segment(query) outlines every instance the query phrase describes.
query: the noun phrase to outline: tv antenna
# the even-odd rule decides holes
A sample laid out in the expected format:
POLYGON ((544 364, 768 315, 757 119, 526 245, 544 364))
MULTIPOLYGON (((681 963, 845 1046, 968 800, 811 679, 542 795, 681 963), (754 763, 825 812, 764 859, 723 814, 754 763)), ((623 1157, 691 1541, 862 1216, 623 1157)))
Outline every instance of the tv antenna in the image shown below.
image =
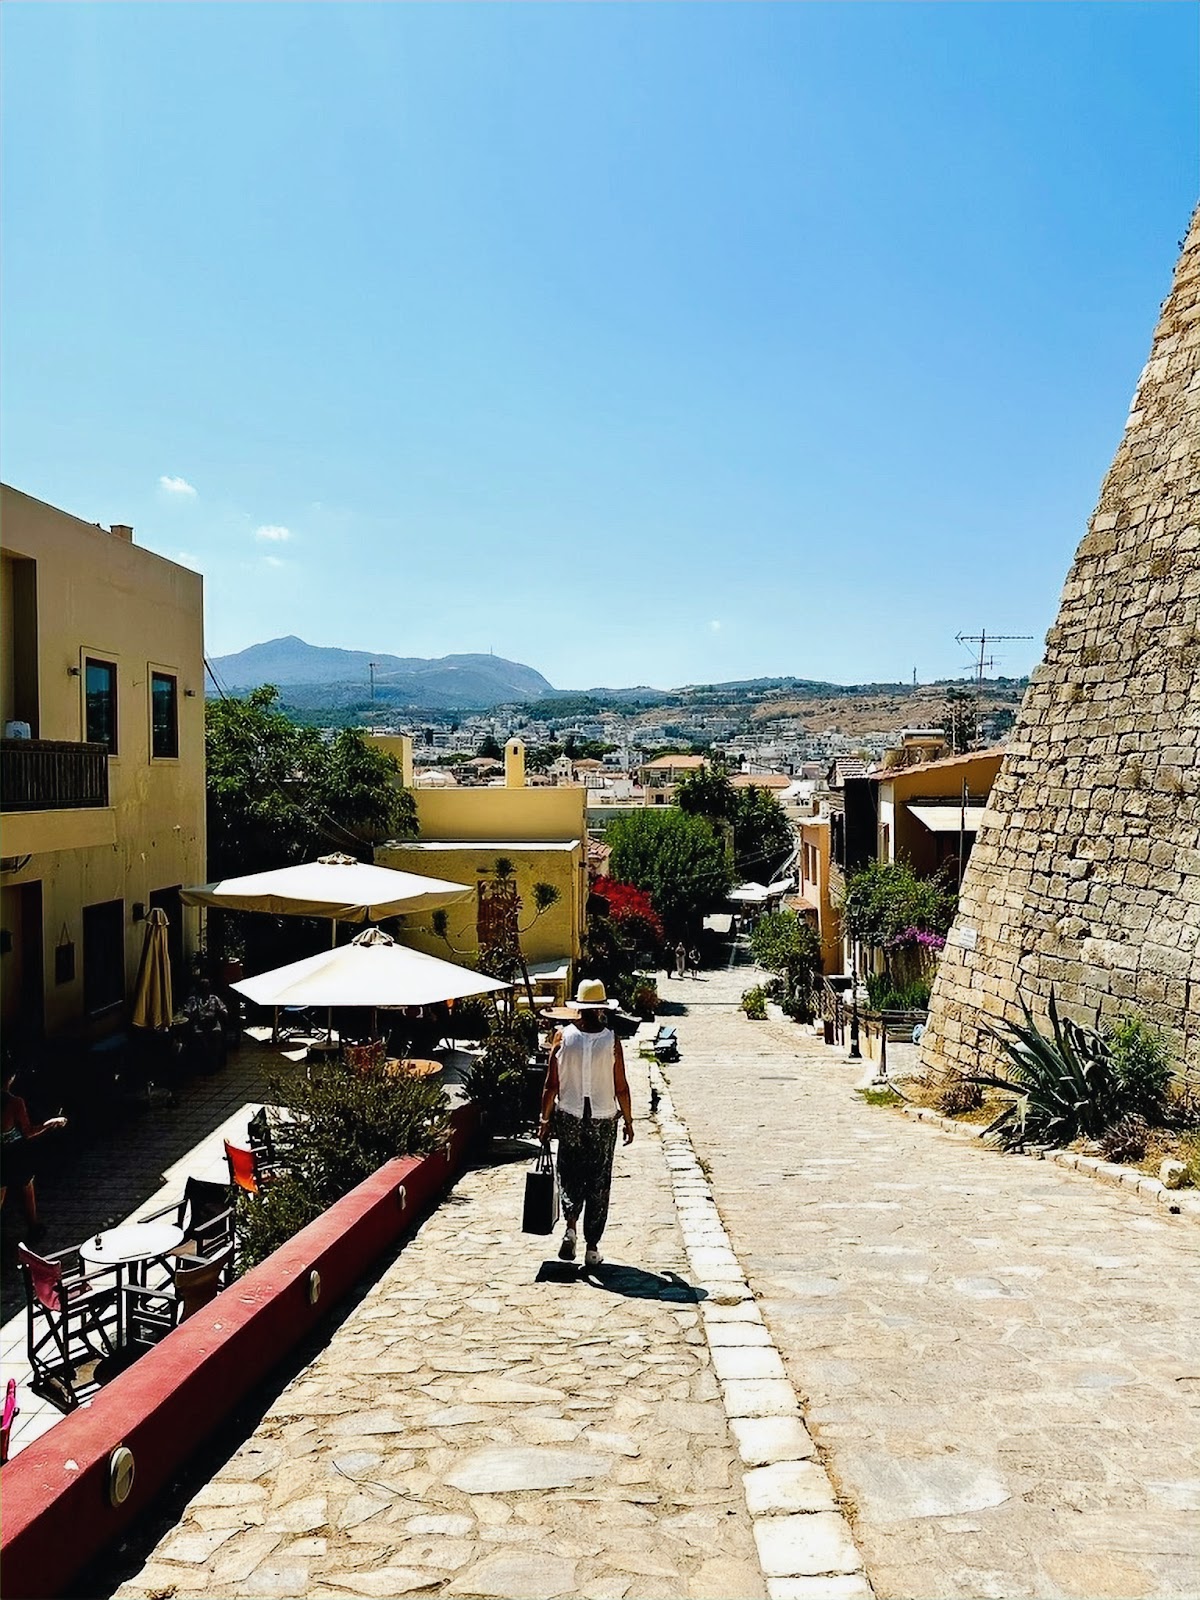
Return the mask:
POLYGON ((1035 636, 996 635, 988 636, 984 627, 979 635, 968 635, 960 632, 955 639, 961 645, 978 645, 978 654, 975 660, 975 744, 982 744, 982 719, 980 713, 980 703, 985 668, 992 669, 996 664, 995 658, 987 655, 987 645, 999 642, 1031 641, 1035 636))
POLYGON ((956 637, 956 642, 962 645, 979 645, 978 654, 975 664, 977 693, 981 688, 985 668, 993 668, 996 664, 995 658, 987 656, 986 648, 989 643, 1027 641, 1032 640, 1035 636, 1023 636, 987 635, 986 629, 982 629, 980 635, 967 635, 960 632, 956 637))

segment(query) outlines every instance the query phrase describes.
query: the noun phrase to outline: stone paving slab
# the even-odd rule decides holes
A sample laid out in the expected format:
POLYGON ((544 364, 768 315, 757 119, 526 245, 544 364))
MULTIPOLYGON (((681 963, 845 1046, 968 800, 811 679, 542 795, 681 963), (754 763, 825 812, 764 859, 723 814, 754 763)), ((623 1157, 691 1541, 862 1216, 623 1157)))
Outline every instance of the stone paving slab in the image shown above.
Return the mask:
MULTIPOLYGON (((553 1259, 557 1242, 519 1233, 524 1163, 471 1170, 337 1330, 324 1350, 268 1407, 260 1425, 190 1502, 180 1521, 117 1591, 123 1600, 146 1600, 170 1590, 179 1596, 417 1596, 663 1600, 673 1596, 766 1600, 767 1590, 742 1486, 742 1462, 721 1402, 660 1142, 651 1122, 639 1117, 636 1143, 618 1152, 605 1265, 588 1276, 553 1259)), ((636 1106, 648 1103, 645 1068, 630 1067, 636 1106)))
MULTIPOLYGON (((710 1176, 717 1207, 841 1503, 847 1506, 869 1580, 883 1600, 1093 1597, 1192 1597, 1200 1594, 1200 1318, 1200 1239, 1193 1224, 1130 1189, 1085 1180, 1055 1164, 1005 1156, 972 1140, 950 1139, 854 1093, 863 1068, 793 1024, 750 1023, 736 1009, 737 998, 759 975, 747 967, 659 984, 680 1036, 681 1061, 665 1068, 675 1105, 710 1176)), ((771 1577, 770 1595, 805 1597, 804 1577, 771 1577)), ((832 1578, 821 1576, 822 1600, 833 1600, 832 1578)))

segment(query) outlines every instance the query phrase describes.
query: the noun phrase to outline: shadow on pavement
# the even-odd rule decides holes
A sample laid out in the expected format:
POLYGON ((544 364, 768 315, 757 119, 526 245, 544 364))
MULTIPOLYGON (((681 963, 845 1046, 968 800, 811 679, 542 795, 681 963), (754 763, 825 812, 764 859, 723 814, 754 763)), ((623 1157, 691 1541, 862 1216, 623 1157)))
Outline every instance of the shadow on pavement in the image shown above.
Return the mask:
POLYGON ((604 1263, 595 1268, 582 1267, 576 1263, 547 1260, 539 1268, 535 1282, 584 1282, 594 1287, 629 1298, 690 1303, 697 1303, 709 1297, 704 1288, 690 1284, 678 1274, 671 1272, 657 1274, 632 1266, 615 1263, 604 1263))

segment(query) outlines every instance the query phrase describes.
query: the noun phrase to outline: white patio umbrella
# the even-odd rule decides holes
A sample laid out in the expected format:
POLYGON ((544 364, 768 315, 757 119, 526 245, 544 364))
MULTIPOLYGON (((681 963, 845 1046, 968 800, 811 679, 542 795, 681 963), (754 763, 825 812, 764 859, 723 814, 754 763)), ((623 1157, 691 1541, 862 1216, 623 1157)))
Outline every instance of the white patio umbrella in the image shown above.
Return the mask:
POLYGON ((474 886, 424 876, 357 861, 347 855, 335 854, 311 862, 181 889, 183 903, 217 909, 329 918, 335 921, 364 922, 443 907, 471 897, 476 892, 474 886))
POLYGON ((509 988, 509 984, 396 943, 389 935, 376 928, 369 928, 349 943, 233 984, 232 988, 257 1004, 274 1007, 353 1007, 364 1008, 425 1006, 509 988))

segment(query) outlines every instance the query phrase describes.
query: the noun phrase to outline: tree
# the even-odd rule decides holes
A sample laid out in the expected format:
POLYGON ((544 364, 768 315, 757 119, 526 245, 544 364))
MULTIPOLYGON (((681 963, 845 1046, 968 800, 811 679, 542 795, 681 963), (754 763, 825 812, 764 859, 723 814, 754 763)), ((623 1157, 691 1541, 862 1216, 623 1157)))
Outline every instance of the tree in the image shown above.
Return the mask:
POLYGON ((687 774, 676 787, 675 800, 682 811, 708 819, 718 830, 725 826, 732 830, 734 865, 738 877, 769 881, 794 848, 795 834, 779 800, 770 790, 753 785, 733 785, 723 762, 713 761, 687 774))
POLYGON ((732 873, 722 841, 707 820, 672 807, 635 812, 616 817, 608 828, 607 841, 611 847, 610 870, 612 877, 648 892, 670 938, 694 936, 705 913, 723 901, 732 885, 732 873))
POLYGON ((943 728, 947 742, 954 753, 963 753, 969 750, 975 736, 977 702, 970 690, 952 685, 946 693, 943 728))
POLYGON ((477 758, 487 758, 500 761, 503 757, 503 751, 499 743, 493 734, 489 733, 482 740, 477 751, 477 758))
POLYGON ((394 785, 398 767, 393 757, 368 745, 355 730, 343 729, 329 742, 316 730, 298 727, 281 712, 277 688, 264 684, 241 699, 224 697, 209 701, 206 712, 208 871, 215 878, 271 869, 335 851, 369 856, 372 843, 381 837, 409 837, 416 832, 415 804, 410 793, 394 785))
POLYGON ((798 1020, 811 1021, 813 1015, 812 992, 821 963, 819 934, 809 919, 793 911, 785 910, 764 915, 751 933, 751 951, 757 964, 781 978, 783 986, 782 1003, 787 1014, 798 1020))

